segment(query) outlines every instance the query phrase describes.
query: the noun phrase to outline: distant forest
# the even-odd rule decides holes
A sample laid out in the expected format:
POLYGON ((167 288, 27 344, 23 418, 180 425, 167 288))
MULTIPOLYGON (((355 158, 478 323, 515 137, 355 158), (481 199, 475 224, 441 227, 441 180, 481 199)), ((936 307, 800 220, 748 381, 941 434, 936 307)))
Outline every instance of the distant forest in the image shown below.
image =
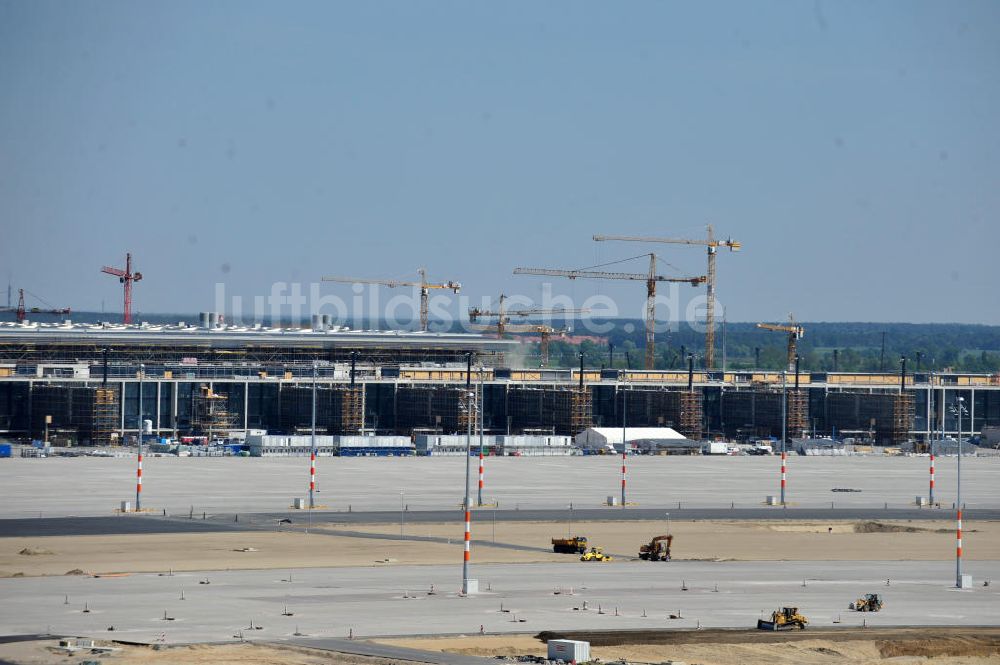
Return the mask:
MULTIPOLYGON (((801 371, 832 371, 834 367, 834 351, 837 350, 837 367, 838 371, 887 372, 899 371, 899 357, 907 356, 907 371, 915 371, 919 365, 919 371, 954 371, 991 373, 1000 371, 1000 326, 957 324, 939 324, 802 322, 804 337, 798 341, 801 371)), ((616 320, 614 330, 601 336, 606 340, 602 343, 586 340, 577 345, 553 339, 550 346, 550 367, 573 367, 579 365, 579 351, 583 351, 587 367, 610 367, 608 342, 614 345, 614 368, 625 368, 627 361, 633 369, 643 368, 644 359, 644 330, 642 321, 616 320), (624 332, 629 322, 633 333, 624 332)), ((755 369, 755 350, 759 348, 760 369, 783 369, 787 364, 787 334, 759 329, 752 323, 728 323, 724 335, 721 326, 716 331, 716 368, 722 368, 724 336, 726 369, 755 369)), ((687 367, 681 351, 694 354, 696 367, 702 367, 704 351, 704 334, 682 324, 679 330, 658 334, 656 340, 656 369, 687 367)), ((526 362, 537 361, 537 343, 526 362)), ((587 334, 581 329, 576 329, 578 335, 587 334)))

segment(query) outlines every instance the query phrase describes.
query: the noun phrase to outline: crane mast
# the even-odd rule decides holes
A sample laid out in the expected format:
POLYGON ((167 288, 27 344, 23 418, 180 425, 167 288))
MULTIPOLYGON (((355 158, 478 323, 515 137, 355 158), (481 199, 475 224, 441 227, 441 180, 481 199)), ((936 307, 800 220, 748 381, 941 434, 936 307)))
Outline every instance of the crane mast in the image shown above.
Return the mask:
POLYGON ((132 283, 142 280, 143 276, 140 272, 133 272, 131 254, 127 252, 126 259, 126 266, 124 270, 119 268, 104 266, 100 272, 118 277, 120 282, 123 286, 123 319, 125 324, 131 324, 132 296, 132 283))
POLYGON ((707 266, 706 289, 707 297, 706 310, 705 360, 707 369, 713 369, 715 360, 715 315, 716 259, 718 247, 727 247, 732 251, 738 251, 743 247, 741 243, 730 238, 723 240, 716 240, 712 224, 707 226, 706 239, 697 239, 639 236, 607 235, 594 235, 593 240, 598 241, 622 241, 652 243, 660 243, 707 246, 707 266))

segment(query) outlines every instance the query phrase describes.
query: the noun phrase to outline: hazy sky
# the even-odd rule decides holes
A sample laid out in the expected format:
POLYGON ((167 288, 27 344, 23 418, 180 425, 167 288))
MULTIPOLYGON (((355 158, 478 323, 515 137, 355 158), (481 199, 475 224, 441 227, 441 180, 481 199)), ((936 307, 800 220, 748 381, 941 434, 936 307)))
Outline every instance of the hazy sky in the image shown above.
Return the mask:
MULTIPOLYGON (((1000 2, 978 2, 415 2, 58 2, 0 0, 0 275, 62 307, 120 310, 119 283, 98 271, 103 264, 121 265, 129 249, 146 278, 135 288, 137 310, 195 312, 213 307, 217 281, 246 299, 270 293, 273 281, 317 282, 323 274, 411 278, 423 264, 432 279, 458 280, 473 300, 504 291, 538 297, 543 279, 511 276, 514 266, 583 267, 657 250, 671 275, 704 273, 702 248, 592 242, 592 233, 700 236, 706 223, 744 243, 743 252, 719 256, 719 296, 733 321, 779 319, 793 311, 800 320, 959 321, 1000 324, 997 265, 1000 194, 1000 2)), ((553 281, 554 288, 579 300, 596 293, 613 296, 626 316, 639 316, 644 295, 642 283, 553 281)), ((321 292, 351 296, 350 286, 324 284, 321 292)), ((613 268, 642 272, 642 259, 613 268)))

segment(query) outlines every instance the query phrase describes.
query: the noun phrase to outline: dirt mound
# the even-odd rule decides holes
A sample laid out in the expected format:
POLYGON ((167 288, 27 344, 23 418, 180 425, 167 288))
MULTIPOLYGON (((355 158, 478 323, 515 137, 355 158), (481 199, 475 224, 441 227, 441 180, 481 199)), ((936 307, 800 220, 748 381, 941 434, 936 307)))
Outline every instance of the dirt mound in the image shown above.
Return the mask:
POLYGON ((1000 637, 992 636, 986 636, 979 638, 971 636, 956 636, 954 637, 941 637, 926 639, 912 639, 877 641, 876 644, 882 657, 887 658, 910 656, 929 658, 948 656, 953 657, 986 657, 1000 655, 1000 637))
POLYGON ((887 524, 875 521, 868 521, 854 524, 854 533, 913 533, 925 531, 925 529, 916 527, 891 524, 887 524))
POLYGON ((24 577, 24 572, 16 572, 6 571, 0 570, 0 578, 24 577))
POLYGON ((26 556, 48 555, 52 555, 56 554, 52 551, 44 548, 26 547, 19 551, 18 554, 26 556))
POLYGON ((65 575, 69 576, 73 576, 86 575, 87 573, 79 568, 75 568, 66 572, 65 575))

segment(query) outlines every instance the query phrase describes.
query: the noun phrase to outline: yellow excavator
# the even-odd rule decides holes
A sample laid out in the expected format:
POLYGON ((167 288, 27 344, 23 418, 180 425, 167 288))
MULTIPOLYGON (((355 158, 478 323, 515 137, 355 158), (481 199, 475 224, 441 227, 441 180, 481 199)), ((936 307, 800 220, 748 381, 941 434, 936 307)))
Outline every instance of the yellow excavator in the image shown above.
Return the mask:
POLYGON ((878 594, 868 593, 849 605, 850 610, 862 612, 878 612, 883 608, 884 602, 878 594))
POLYGON ((640 545, 639 554, 639 558, 643 560, 658 561, 669 561, 671 558, 671 547, 673 536, 669 534, 656 536, 647 544, 640 545))
POLYGON ((808 623, 808 619, 803 615, 798 613, 798 608, 794 607, 784 607, 772 612, 770 620, 760 619, 757 623, 757 628, 761 630, 767 630, 776 631, 796 628, 804 629, 808 623))
POLYGON ((614 559, 609 555, 604 554, 601 547, 590 547, 590 550, 583 554, 580 558, 581 561, 596 561, 609 562, 614 559))

